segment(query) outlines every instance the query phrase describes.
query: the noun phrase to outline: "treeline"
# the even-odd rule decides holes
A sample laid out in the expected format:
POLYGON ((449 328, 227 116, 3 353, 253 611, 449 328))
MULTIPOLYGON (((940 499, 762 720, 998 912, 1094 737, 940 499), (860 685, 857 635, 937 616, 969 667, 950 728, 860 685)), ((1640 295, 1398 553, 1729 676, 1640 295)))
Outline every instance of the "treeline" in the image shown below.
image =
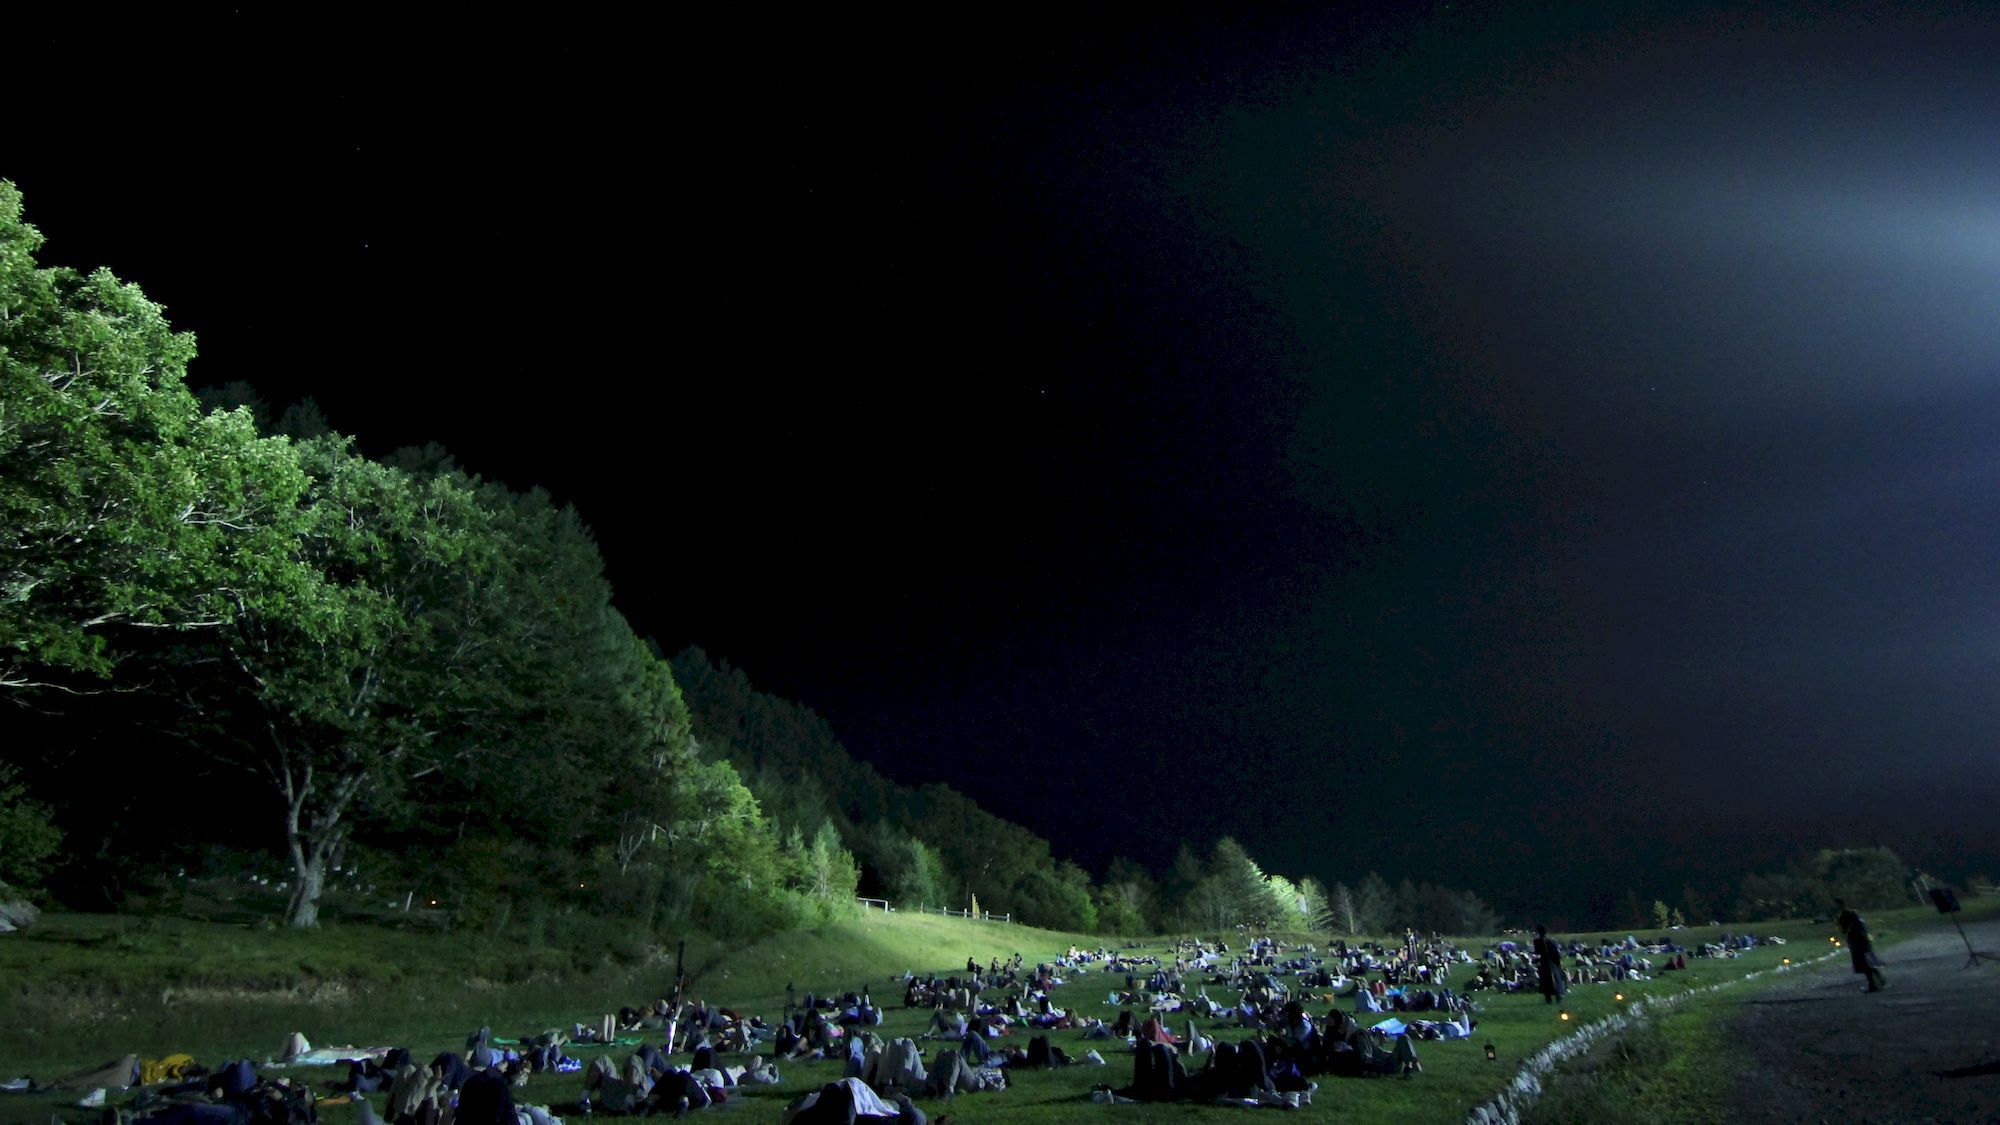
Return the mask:
POLYGON ((1742 921, 1832 915, 1831 901, 1838 896, 1857 909, 1874 909, 1925 904, 1930 887, 1944 884, 1932 876, 1914 869, 1887 847, 1823 849, 1811 856, 1793 861, 1777 871, 1748 874, 1743 880, 1733 914, 1742 921))
POLYGON ((697 748, 705 759, 732 764, 788 839, 831 832, 859 862, 857 886, 862 893, 912 907, 967 909, 975 897, 983 911, 1009 914, 1052 928, 1092 933, 1100 923, 1090 875, 1075 863, 1057 858, 1049 841, 984 809, 947 785, 899 786, 847 752, 823 718, 797 703, 757 691, 740 669, 714 663, 702 650, 693 647, 672 658, 673 671, 687 696, 697 748))
POLYGON ((1679 894, 1642 895, 1638 890, 1628 890, 1612 924, 1631 928, 1705 925, 1712 921, 1760 921, 1832 915, 1831 901, 1838 896, 1859 909, 1877 909, 1927 904, 1930 887, 1948 885, 1970 889, 1979 879, 1943 879, 1910 865, 1892 849, 1881 846, 1823 848, 1793 859, 1773 870, 1749 873, 1736 880, 1684 884, 1679 894))
POLYGON ((1098 926, 1092 879, 1039 838, 942 785, 905 791, 851 760, 817 716, 762 694, 693 651, 680 660, 705 705, 698 738, 673 669, 617 612, 593 537, 574 511, 465 473, 437 448, 367 459, 307 402, 268 419, 245 386, 197 396, 184 378, 195 347, 142 292, 108 273, 42 267, 14 185, 0 183, 0 689, 12 731, 0 777, 0 881, 48 887, 79 904, 118 905, 133 892, 164 892, 167 870, 234 865, 230 848, 277 853, 290 925, 313 926, 331 888, 416 887, 462 922, 503 924, 517 911, 579 908, 747 931, 807 923, 850 909, 860 888, 916 904, 961 906, 983 892, 987 908, 1082 931, 1098 926), (765 802, 747 787, 734 762, 749 768, 765 802))
POLYGON ((1265 872, 1233 838, 1223 837, 1205 859, 1183 844, 1165 877, 1156 884, 1146 883, 1144 871, 1122 861, 1114 862, 1107 883, 1109 892, 1143 911, 1149 904, 1151 916, 1167 928, 1213 930, 1240 924, 1264 925, 1336 935, 1378 934, 1406 929, 1455 934, 1489 933, 1498 927, 1498 915, 1475 893, 1406 880, 1394 887, 1372 870, 1352 888, 1338 881, 1330 889, 1314 877, 1289 878, 1265 872))
POLYGON ((1114 859, 1097 882, 1074 862, 1057 859, 1049 841, 989 812, 944 784, 900 786, 848 753, 824 719, 795 702, 758 691, 744 673, 692 648, 672 658, 673 669, 687 699, 699 754, 732 763, 787 838, 832 830, 859 861, 861 892, 907 907, 965 907, 976 900, 984 910, 1008 913, 1053 929, 1121 934, 1182 930, 1224 930, 1242 925, 1353 934, 1404 928, 1459 933, 1489 932, 1498 918, 1474 893, 1406 881, 1395 888, 1372 872, 1352 891, 1342 882, 1327 890, 1318 879, 1267 874, 1236 840, 1224 836, 1203 856, 1183 843, 1167 872, 1157 873, 1132 859, 1114 859))
POLYGON ((233 825, 254 824, 284 860, 289 924, 314 925, 329 886, 354 883, 362 855, 422 885, 466 919, 503 921, 517 906, 553 903, 652 916, 672 914, 736 928, 790 924, 851 905, 854 863, 830 838, 781 838, 730 766, 695 756, 686 709, 670 669, 615 611, 596 544, 574 511, 466 474, 434 450, 371 461, 302 409, 265 428, 249 409, 206 410, 184 381, 195 343, 138 290, 109 274, 38 266, 39 232, 22 221, 18 190, 0 181, 0 693, 20 723, 1 776, 0 877, 85 894, 111 871, 185 862, 188 841, 229 840, 233 825), (103 715, 126 717, 124 754, 106 759, 103 715))
POLYGON ((1184 845, 1166 872, 1118 859, 1097 880, 1045 840, 945 785, 898 786, 847 753, 824 720, 692 648, 668 661, 618 614, 594 538, 573 510, 467 473, 436 447, 369 459, 305 402, 269 418, 245 386, 196 395, 184 378, 195 348, 140 291, 108 273, 42 267, 14 185, 0 180, 0 698, 8 728, 0 774, 0 882, 44 887, 76 906, 115 906, 171 890, 171 873, 274 855, 289 925, 315 925, 330 895, 418 891, 462 924, 495 926, 553 909, 613 913, 648 931, 668 919, 738 934, 816 922, 849 910, 857 892, 916 907, 972 905, 1057 929, 1110 933, 1262 926, 1358 933, 1410 926, 1461 933, 1492 929, 1493 913, 1472 893, 1367 877, 1351 889, 1267 873, 1228 837, 1200 856, 1184 845))

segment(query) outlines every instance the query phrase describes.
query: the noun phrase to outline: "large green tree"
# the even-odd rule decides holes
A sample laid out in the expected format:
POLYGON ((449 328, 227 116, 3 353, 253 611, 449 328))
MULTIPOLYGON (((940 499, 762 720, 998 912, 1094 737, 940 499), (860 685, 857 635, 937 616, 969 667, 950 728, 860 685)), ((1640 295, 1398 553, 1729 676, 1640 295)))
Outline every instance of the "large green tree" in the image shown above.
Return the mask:
POLYGON ((893 841, 887 863, 886 889, 896 903, 917 908, 948 906, 958 898, 951 888, 950 877, 938 852, 920 839, 887 828, 886 833, 893 841))
POLYGON ((1395 893, 1379 873, 1370 870, 1365 876, 1355 894, 1355 920, 1358 924, 1358 933, 1383 933, 1394 924, 1395 893))
POLYGON ((1153 875, 1138 863, 1122 856, 1114 858, 1107 866, 1104 877, 1098 888, 1099 929, 1106 933, 1129 934, 1147 932, 1157 911, 1158 885, 1153 875))
POLYGON ((20 194, 12 183, 0 181, 0 688, 18 696, 38 690, 95 691, 147 632, 222 629, 251 607, 310 601, 311 571, 295 566, 287 545, 297 529, 298 497, 306 483, 285 443, 260 438, 248 412, 206 413, 185 385, 185 367, 195 352, 193 336, 172 331, 159 306, 103 268, 88 274, 36 264, 41 234, 22 220, 20 194))
POLYGON ((1229 924, 1269 925, 1288 915, 1288 911, 1259 865, 1232 836, 1223 836, 1216 842, 1209 860, 1209 877, 1216 881, 1228 904, 1229 924))
POLYGON ((319 578, 311 607, 276 604, 255 607, 233 620, 223 643, 263 716, 247 759, 281 797, 286 854, 292 870, 288 925, 315 926, 328 869, 336 865, 361 813, 397 800, 412 781, 441 771, 483 731, 493 732, 505 709, 496 705, 482 665, 499 658, 493 637, 468 635, 469 607, 499 568, 490 517, 467 488, 445 477, 424 480, 356 455, 345 440, 328 436, 297 447, 310 480, 295 551, 319 578))
POLYGON ((1304 876, 1298 884, 1301 914, 1308 929, 1318 932, 1330 933, 1339 932, 1340 926, 1336 920, 1333 901, 1323 884, 1316 877, 1304 876))
POLYGON ((1334 925, 1329 928, 1352 936, 1361 932, 1361 916, 1355 893, 1343 882, 1336 882, 1330 897, 1329 904, 1334 925))
POLYGON ((1882 908, 1910 904, 1914 899, 1907 882, 1910 870, 1897 854, 1889 848, 1878 846, 1821 850, 1814 858, 1814 868, 1824 886, 1826 898, 1841 897, 1851 905, 1866 908, 1882 908))

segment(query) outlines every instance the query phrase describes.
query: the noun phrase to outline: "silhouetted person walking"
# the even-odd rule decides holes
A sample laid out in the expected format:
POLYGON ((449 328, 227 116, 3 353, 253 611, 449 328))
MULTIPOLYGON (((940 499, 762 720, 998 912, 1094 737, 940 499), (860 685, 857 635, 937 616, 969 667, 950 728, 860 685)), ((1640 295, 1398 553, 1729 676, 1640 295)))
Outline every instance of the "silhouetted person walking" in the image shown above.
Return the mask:
POLYGON ((1531 945, 1536 962, 1539 987, 1546 1003, 1553 1003, 1564 995, 1566 982, 1561 965, 1561 953, 1557 944, 1548 938, 1545 926, 1537 925, 1536 930, 1537 937, 1531 945))
POLYGON ((1872 943, 1864 920, 1840 898, 1834 898, 1834 904, 1841 909, 1835 921, 1843 936, 1851 957, 1854 972, 1865 975, 1868 981, 1867 992, 1876 992, 1886 986, 1886 980, 1879 969, 1879 958, 1872 952, 1872 943))

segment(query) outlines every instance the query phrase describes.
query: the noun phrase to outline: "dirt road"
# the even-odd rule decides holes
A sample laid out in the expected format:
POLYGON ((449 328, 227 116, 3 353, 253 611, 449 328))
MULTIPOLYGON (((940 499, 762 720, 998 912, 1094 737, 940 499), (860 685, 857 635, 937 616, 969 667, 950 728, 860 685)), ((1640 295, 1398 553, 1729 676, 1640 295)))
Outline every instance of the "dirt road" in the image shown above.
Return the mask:
MULTIPOLYGON (((1727 1024, 1740 1064, 1731 1088, 1744 1121, 1859 1123, 2000 1123, 2000 960, 1967 967, 1967 947, 1949 924, 1880 950, 1889 988, 1870 995, 1845 958, 1784 976, 1776 985, 1745 995, 1727 1024)), ((2000 919, 1987 919, 1965 925, 1974 948, 2000 954, 2000 919)))

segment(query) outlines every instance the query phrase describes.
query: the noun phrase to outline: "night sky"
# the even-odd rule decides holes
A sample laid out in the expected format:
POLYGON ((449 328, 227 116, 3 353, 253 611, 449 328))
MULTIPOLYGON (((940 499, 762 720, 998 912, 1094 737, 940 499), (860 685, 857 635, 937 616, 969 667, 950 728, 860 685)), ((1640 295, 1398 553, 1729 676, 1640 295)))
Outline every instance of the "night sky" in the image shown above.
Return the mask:
POLYGON ((1189 8, 801 18, 778 9, 630 24, 552 9, 531 22, 468 7, 449 17, 345 9, 94 20, 13 34, 0 175, 20 184, 51 263, 112 266, 201 339, 193 384, 248 380, 275 405, 308 396, 373 452, 435 440, 470 470, 573 503, 598 532, 623 611, 670 651, 692 642, 827 716, 852 751, 901 782, 948 781, 1093 867, 1120 853, 1164 869, 1177 844, 1233 833, 1271 870, 1354 881, 1366 871, 1475 888, 1511 913, 1595 912, 1831 844, 1884 843, 1944 870, 2000 861, 2000 65, 2000 18, 1975 9, 1818 6, 1780 17, 1652 5, 1585 14, 1454 4, 1226 14, 1189 8))

